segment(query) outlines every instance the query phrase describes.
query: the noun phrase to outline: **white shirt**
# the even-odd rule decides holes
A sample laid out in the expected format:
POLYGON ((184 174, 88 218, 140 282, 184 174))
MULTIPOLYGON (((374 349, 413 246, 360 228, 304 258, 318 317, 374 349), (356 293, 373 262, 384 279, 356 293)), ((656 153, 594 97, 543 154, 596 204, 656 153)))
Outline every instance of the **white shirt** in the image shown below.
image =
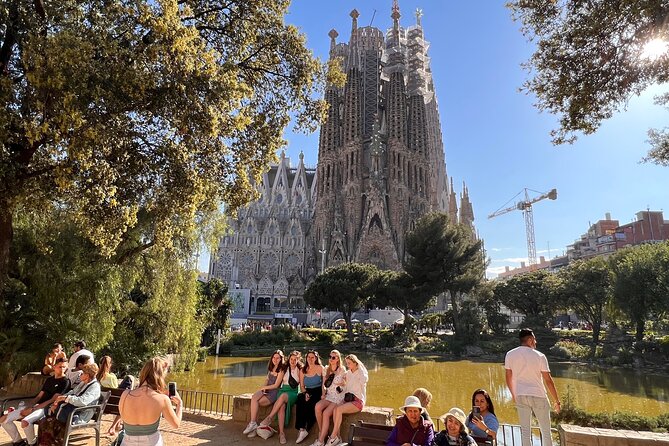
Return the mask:
POLYGON ((366 385, 368 381, 368 371, 363 365, 359 364, 356 371, 347 370, 345 375, 346 385, 346 392, 353 393, 356 397, 362 401, 364 407, 366 400, 366 385))
POLYGON ((80 371, 75 369, 76 365, 76 361, 79 356, 84 355, 90 356, 91 360, 91 363, 94 363, 95 361, 93 353, 86 349, 82 349, 73 353, 69 359, 67 376, 72 383, 79 382, 80 371))
POLYGON ((542 372, 550 372, 546 356, 540 352, 528 346, 520 346, 511 350, 506 354, 504 368, 512 371, 512 379, 514 386, 516 395, 521 395, 541 397, 547 397, 542 376, 542 372))
POLYGON ((287 368, 284 374, 282 382, 283 385, 288 385, 291 374, 293 378, 299 383, 299 368, 297 367, 293 367, 295 368, 292 368, 290 373, 289 375, 288 368, 287 368))

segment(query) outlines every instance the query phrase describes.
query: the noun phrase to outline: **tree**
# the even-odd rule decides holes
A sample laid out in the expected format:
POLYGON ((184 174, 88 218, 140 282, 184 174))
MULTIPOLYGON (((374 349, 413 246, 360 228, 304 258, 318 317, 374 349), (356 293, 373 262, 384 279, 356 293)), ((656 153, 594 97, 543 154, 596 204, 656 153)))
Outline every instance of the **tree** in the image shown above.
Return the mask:
POLYGON ((219 329, 224 330, 228 322, 232 309, 232 302, 228 296, 228 287, 226 283, 216 278, 211 278, 206 282, 198 282, 198 291, 200 298, 198 306, 198 316, 203 322, 205 329, 202 335, 202 346, 209 346, 216 338, 219 329))
POLYGON ((613 276, 609 263, 605 258, 599 256, 591 259, 572 262, 558 273, 561 280, 558 286, 558 292, 563 296, 561 300, 578 314, 578 316, 591 324, 593 332, 592 347, 593 354, 599 341, 604 310, 610 300, 612 294, 613 276))
POLYGON ((416 285, 408 274, 402 271, 394 271, 387 270, 380 271, 377 277, 378 283, 376 286, 374 296, 372 303, 377 307, 392 307, 402 312, 404 319, 403 327, 410 327, 409 320, 411 312, 420 312, 431 306, 434 300, 434 294, 424 287, 416 285))
POLYGON ((652 315, 658 315, 667 310, 668 306, 666 299, 669 292, 669 243, 641 245, 619 251, 611 258, 611 265, 614 275, 614 305, 628 317, 634 325, 636 330, 635 337, 638 342, 644 339, 645 323, 652 315))
POLYGON ((151 246, 196 248, 192 229, 218 220, 221 201, 231 210, 255 197, 250 178, 258 181, 283 141, 282 132, 293 115, 302 129, 313 129, 323 115, 325 102, 314 98, 322 92, 325 70, 305 46, 305 37, 283 21, 290 0, 216 0, 60 1, 54 2, 9 0, 0 4, 0 104, 0 290, 6 281, 16 213, 23 208, 41 209, 52 202, 68 210, 89 240, 106 256, 120 262, 151 246), (143 232, 138 239, 130 234, 134 229, 143 232))
POLYGON ((509 323, 509 317, 501 312, 501 303, 495 296, 494 290, 496 284, 492 281, 483 281, 470 293, 476 300, 478 304, 485 314, 487 328, 496 334, 503 334, 509 323))
POLYGON ((469 228, 449 222, 447 213, 430 213, 418 220, 414 230, 408 233, 405 240, 406 259, 403 266, 416 290, 434 295, 444 292, 450 295, 453 314, 453 324, 456 336, 463 330, 459 322, 459 299, 461 295, 470 291, 483 280, 485 267, 480 241, 475 239, 469 228))
MULTIPOLYGON (((538 96, 538 108, 559 115, 560 128, 551 132, 555 144, 574 142, 576 132, 590 134, 596 131, 603 122, 625 106, 631 97, 639 94, 651 85, 665 83, 669 78, 669 59, 664 48, 663 55, 643 55, 647 44, 655 39, 667 40, 666 18, 669 14, 669 3, 656 0, 602 0, 582 1, 560 0, 514 0, 508 3, 514 18, 521 21, 523 34, 537 43, 536 50, 527 65, 532 77, 524 83, 524 89, 538 96)), ((669 133, 665 130, 649 130, 651 148, 648 159, 659 164, 669 165, 669 133)), ((669 95, 665 94, 657 98, 658 104, 669 105, 669 95)))
POLYGON ((374 266, 369 264, 349 263, 344 263, 337 266, 327 268, 324 272, 318 275, 305 291, 304 299, 307 304, 319 310, 323 309, 336 310, 341 312, 346 323, 349 340, 353 342, 353 334, 351 321, 353 313, 364 306, 372 296, 375 288, 376 276, 379 270, 374 266))
POLYGON ((494 291, 495 298, 512 310, 525 314, 524 324, 529 325, 536 325, 540 327, 546 327, 553 316, 555 309, 562 305, 557 300, 557 281, 554 275, 544 270, 540 270, 515 276, 498 284, 494 291))

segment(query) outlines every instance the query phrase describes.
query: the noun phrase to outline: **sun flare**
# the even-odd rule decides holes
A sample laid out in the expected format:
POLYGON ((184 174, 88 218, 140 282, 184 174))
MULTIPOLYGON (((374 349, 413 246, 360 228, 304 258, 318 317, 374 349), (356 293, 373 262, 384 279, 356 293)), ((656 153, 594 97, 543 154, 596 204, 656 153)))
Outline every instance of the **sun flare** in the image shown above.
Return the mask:
POLYGON ((669 49, 669 43, 665 40, 658 38, 649 41, 645 44, 642 52, 641 57, 645 59, 655 60, 666 54, 669 49))

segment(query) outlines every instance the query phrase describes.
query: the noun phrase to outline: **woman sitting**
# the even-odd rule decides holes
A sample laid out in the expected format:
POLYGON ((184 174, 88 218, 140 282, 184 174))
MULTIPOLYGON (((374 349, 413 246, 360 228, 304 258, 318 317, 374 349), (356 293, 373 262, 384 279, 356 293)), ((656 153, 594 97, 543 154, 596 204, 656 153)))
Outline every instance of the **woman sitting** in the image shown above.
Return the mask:
POLYGON ((289 424, 291 410, 297 399, 299 390, 300 382, 302 382, 302 371, 301 352, 294 351, 290 353, 287 363, 284 366, 282 384, 279 389, 276 401, 269 415, 261 422, 260 427, 269 426, 274 416, 278 414, 278 423, 280 444, 285 444, 286 440, 284 428, 289 424))
POLYGON ((350 354, 345 357, 347 369, 345 376, 345 393, 344 402, 337 406, 334 411, 333 420, 333 429, 329 440, 326 446, 336 446, 342 442, 339 434, 344 414, 350 414, 362 411, 366 400, 366 387, 368 380, 368 372, 363 363, 354 354, 350 354))
POLYGON ((257 434, 256 429, 258 428, 257 417, 259 407, 264 407, 273 404, 277 399, 278 393, 278 389, 283 379, 284 373, 284 353, 280 350, 276 350, 271 357, 267 365, 268 372, 265 384, 257 391, 252 396, 250 406, 250 410, 251 420, 244 430, 242 434, 248 434, 248 437, 255 437, 257 434))
POLYGON ((103 356, 100 361, 99 371, 97 375, 97 379, 100 383, 102 387, 109 388, 118 388, 119 386, 118 379, 114 373, 111 373, 112 361, 111 356, 103 356))
POLYGON ((472 407, 479 409, 474 409, 469 415, 467 419, 467 427, 470 429, 472 437, 483 440, 491 439, 496 440, 499 423, 494 412, 494 405, 488 393, 483 389, 477 389, 472 396, 472 407))
POLYGON ((318 402, 315 407, 315 414, 319 430, 319 436, 311 446, 323 446, 326 437, 328 433, 330 419, 333 415, 335 408, 344 401, 345 368, 342 366, 341 353, 337 350, 331 350, 329 357, 329 362, 324 374, 325 378, 323 385, 323 392, 325 397, 318 402))
POLYGON ((42 370, 42 374, 48 376, 54 374, 54 367, 58 359, 63 359, 67 361, 66 355, 60 343, 56 343, 52 345, 52 349, 45 358, 44 362, 44 366, 42 370))
POLYGON ((466 425, 466 417, 464 411, 458 408, 452 408, 440 418, 447 428, 439 432, 434 438, 433 445, 436 446, 477 446, 476 442, 468 433, 466 425))
POLYGON ((119 411, 123 421, 125 434, 122 441, 121 446, 162 446, 163 442, 159 429, 161 415, 174 428, 179 428, 182 418, 182 400, 178 394, 172 397, 167 396, 167 387, 165 380, 168 368, 168 363, 164 358, 154 357, 145 364, 140 372, 140 378, 139 387, 134 390, 126 390, 122 395, 119 401, 119 411))
POLYGON ((389 446, 417 445, 422 446, 431 446, 434 436, 433 426, 431 421, 427 421, 421 416, 425 411, 418 397, 414 396, 410 396, 405 399, 405 404, 400 409, 404 416, 399 417, 386 443, 389 446))
POLYGON ((300 386, 304 391, 298 395, 296 406, 296 415, 295 428, 299 430, 298 436, 296 442, 298 444, 302 442, 308 435, 310 429, 316 423, 315 408, 316 404, 321 400, 323 392, 323 377, 324 369, 321 363, 319 355, 316 351, 309 351, 306 356, 306 363, 302 370, 300 386))
POLYGON ((431 418, 428 412, 429 407, 432 400, 432 395, 430 391, 424 388, 418 388, 413 392, 413 396, 417 397, 424 409, 423 413, 421 415, 422 418, 428 421, 432 422, 431 418))

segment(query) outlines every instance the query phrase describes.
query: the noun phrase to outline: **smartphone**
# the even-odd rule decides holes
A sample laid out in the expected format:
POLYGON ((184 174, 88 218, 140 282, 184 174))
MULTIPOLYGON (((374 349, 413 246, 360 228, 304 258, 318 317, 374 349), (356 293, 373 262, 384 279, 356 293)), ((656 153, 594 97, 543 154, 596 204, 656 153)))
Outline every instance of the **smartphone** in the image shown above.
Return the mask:
POLYGON ((475 418, 480 419, 482 418, 481 416, 480 407, 478 406, 473 406, 472 409, 472 413, 475 418))
POLYGON ((168 396, 171 397, 176 396, 177 388, 177 383, 175 382, 169 382, 168 385, 168 396))

